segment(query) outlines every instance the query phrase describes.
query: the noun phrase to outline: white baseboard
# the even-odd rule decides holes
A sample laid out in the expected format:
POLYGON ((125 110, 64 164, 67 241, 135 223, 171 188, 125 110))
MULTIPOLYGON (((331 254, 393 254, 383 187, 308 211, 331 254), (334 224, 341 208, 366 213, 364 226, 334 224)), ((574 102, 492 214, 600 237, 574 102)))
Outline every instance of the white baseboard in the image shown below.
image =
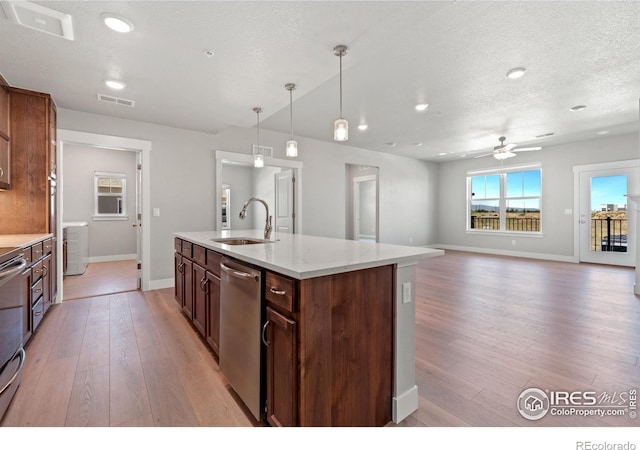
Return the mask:
POLYGON ((149 286, 149 290, 154 290, 159 289, 170 288, 174 287, 174 278, 169 278, 165 279, 155 280, 150 281, 149 286))
POLYGON ((122 254, 120 255, 115 255, 99 256, 89 257, 87 261, 89 263, 112 262, 116 261, 133 260, 137 259, 137 254, 122 254))
POLYGON ((453 250, 477 253, 491 254, 495 255, 519 257, 526 258, 575 263, 576 262, 573 256, 546 254, 527 252, 523 252, 484 248, 461 246, 442 244, 435 245, 429 245, 425 247, 449 250, 453 250))
POLYGON ((392 421, 395 423, 399 423, 412 413, 418 409, 419 398, 418 395, 418 389, 415 385, 405 392, 397 396, 392 398, 392 421))

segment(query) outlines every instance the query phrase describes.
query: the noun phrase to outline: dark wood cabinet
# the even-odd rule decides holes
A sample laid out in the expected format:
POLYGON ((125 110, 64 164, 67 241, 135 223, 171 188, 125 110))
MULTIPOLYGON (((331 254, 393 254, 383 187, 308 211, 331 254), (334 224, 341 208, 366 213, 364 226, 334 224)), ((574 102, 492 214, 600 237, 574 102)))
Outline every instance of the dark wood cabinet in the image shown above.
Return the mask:
POLYGON ((298 409, 297 400, 298 387, 297 356, 297 325, 296 321, 280 313, 268 305, 266 311, 266 320, 264 338, 267 344, 266 373, 266 389, 267 403, 266 407, 267 421, 273 426, 296 426, 298 422, 297 413, 298 409))
POLYGON ((200 334, 204 336, 206 332, 205 328, 206 318, 207 286, 208 282, 205 269, 199 265, 194 263, 193 266, 193 299, 192 320, 193 324, 200 333, 200 334))
POLYGON ((21 291, 21 303, 23 306, 23 345, 30 339, 33 330, 32 325, 32 301, 31 303, 32 271, 30 266, 20 274, 22 287, 21 291))
POLYGON ((174 258, 174 297, 181 309, 184 302, 184 262, 183 264, 184 257, 179 253, 175 253, 174 258))

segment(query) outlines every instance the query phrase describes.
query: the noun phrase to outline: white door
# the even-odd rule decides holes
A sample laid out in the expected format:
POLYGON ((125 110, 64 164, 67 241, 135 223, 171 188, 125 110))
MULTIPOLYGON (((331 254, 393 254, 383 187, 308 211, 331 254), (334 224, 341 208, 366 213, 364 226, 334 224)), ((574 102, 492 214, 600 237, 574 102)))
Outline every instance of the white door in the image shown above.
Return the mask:
POLYGON ((628 266, 635 266, 636 215, 629 210, 627 195, 639 192, 640 176, 640 169, 636 167, 623 167, 603 170, 579 172, 579 229, 580 261, 595 263, 628 266))
POLYGON ((275 224, 274 229, 278 232, 295 233, 295 177, 293 168, 288 170, 284 170, 275 174, 275 224))

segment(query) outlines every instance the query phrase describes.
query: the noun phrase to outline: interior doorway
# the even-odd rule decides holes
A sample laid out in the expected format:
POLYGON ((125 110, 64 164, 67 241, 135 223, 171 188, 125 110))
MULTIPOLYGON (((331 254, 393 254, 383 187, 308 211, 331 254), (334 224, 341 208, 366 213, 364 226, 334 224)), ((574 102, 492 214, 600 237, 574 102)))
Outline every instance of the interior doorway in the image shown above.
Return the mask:
MULTIPOLYGON (((90 256, 86 250, 77 259, 86 263, 69 276, 64 277, 64 269, 59 271, 58 285, 61 289, 57 301, 138 289, 148 290, 150 282, 149 268, 150 234, 148 226, 142 226, 146 217, 143 206, 149 204, 149 181, 144 169, 149 166, 150 141, 64 130, 59 130, 60 183, 58 231, 58 243, 59 267, 64 268, 70 255, 69 241, 64 242, 65 231, 77 223, 64 223, 71 217, 65 213, 90 215, 84 222, 93 225, 96 230, 101 229, 98 225, 110 222, 119 226, 119 231, 110 232, 108 227, 101 227, 107 238, 98 236, 93 245, 104 245, 103 241, 114 242, 109 236, 116 235, 119 245, 128 235, 129 244, 114 252, 98 252, 98 256, 90 256), (111 172, 108 166, 105 171, 92 170, 77 182, 82 183, 82 189, 72 183, 66 183, 66 189, 90 191, 81 193, 89 198, 91 211, 82 213, 73 210, 74 205, 69 204, 65 210, 65 175, 68 181, 74 178, 73 153, 78 147, 95 156, 100 152, 111 152, 127 162, 129 168, 120 172, 111 172), (86 186, 88 177, 92 177, 93 189, 86 186), (109 205, 106 211, 100 205, 109 205)), ((98 158, 102 167, 108 162, 103 158, 98 158)))
POLYGON ((347 200, 346 202, 348 210, 346 214, 347 220, 347 226, 346 235, 348 239, 357 240, 363 242, 379 242, 379 216, 378 207, 379 203, 378 186, 378 168, 369 166, 347 164, 346 168, 347 200))

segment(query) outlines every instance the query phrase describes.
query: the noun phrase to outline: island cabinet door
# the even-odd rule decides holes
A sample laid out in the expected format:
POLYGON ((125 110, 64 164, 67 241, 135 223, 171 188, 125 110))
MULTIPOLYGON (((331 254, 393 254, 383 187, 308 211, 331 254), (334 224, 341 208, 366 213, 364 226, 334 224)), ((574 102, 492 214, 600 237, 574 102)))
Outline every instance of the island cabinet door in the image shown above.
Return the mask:
POLYGON ((202 336, 205 336, 205 332, 206 312, 205 307, 206 303, 207 279, 205 269, 199 265, 194 263, 193 266, 193 294, 192 317, 192 321, 197 330, 201 333, 202 336))
POLYGON ((193 297, 194 293, 193 278, 194 280, 193 271, 193 264, 191 260, 185 258, 183 259, 184 267, 184 292, 182 308, 183 312, 189 319, 193 319, 193 297))
POLYGON ((207 271, 206 273, 207 279, 206 287, 207 291, 207 310, 206 333, 206 339, 209 344, 216 354, 219 354, 220 320, 220 278, 211 272, 207 271))
POLYGON ((266 307, 266 321, 263 331, 263 339, 267 347, 267 373, 266 377, 267 401, 267 421, 273 426, 298 426, 298 412, 297 395, 298 391, 297 356, 297 325, 295 321, 280 314, 271 307, 266 307))
POLYGON ((174 276, 175 280, 174 287, 174 297, 176 301, 181 308, 184 303, 184 277, 185 279, 184 270, 184 257, 176 253, 174 259, 174 276))

